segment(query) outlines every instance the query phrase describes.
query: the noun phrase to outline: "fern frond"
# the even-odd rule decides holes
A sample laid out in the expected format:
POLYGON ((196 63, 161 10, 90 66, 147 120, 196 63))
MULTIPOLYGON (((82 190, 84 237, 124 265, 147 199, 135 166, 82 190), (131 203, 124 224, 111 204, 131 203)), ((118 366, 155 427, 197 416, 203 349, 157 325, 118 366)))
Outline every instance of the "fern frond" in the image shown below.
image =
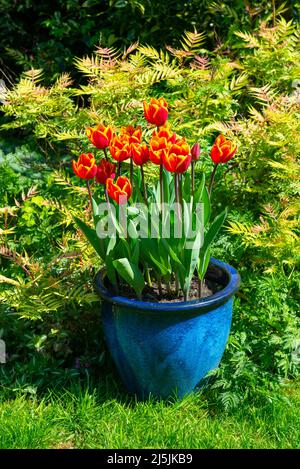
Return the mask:
POLYGON ((272 102, 273 102, 277 95, 277 93, 275 90, 271 89, 271 84, 267 84, 262 87, 259 88, 253 87, 250 88, 250 92, 256 99, 258 103, 264 105, 268 105, 272 102))
POLYGON ((204 132, 206 134, 208 134, 212 131, 217 131, 224 134, 225 135, 233 131, 234 130, 239 130, 239 126, 237 123, 223 122, 219 122, 214 122, 210 124, 205 127, 204 132))
POLYGON ((242 73, 240 74, 232 77, 229 87, 233 94, 237 94, 247 85, 248 81, 248 76, 246 73, 242 73))
POLYGON ((147 62, 147 57, 138 50, 136 53, 129 56, 129 62, 132 67, 135 71, 137 71, 145 66, 147 62))
POLYGON ((77 69, 81 72, 86 76, 93 78, 98 78, 101 73, 101 59, 98 55, 94 55, 90 57, 86 56, 82 58, 78 58, 78 57, 74 59, 74 63, 77 69))
POLYGON ((68 190, 77 194, 82 194, 86 193, 86 189, 83 187, 73 185, 69 176, 65 175, 67 174, 61 170, 54 170, 52 174, 55 184, 59 185, 62 189, 68 190))
POLYGON ((166 49, 175 57, 181 61, 185 58, 190 57, 195 55, 191 52, 180 49, 174 49, 174 48, 170 46, 166 46, 166 49))
POLYGON ((248 224, 237 221, 228 221, 228 223, 226 227, 226 230, 233 234, 238 235, 246 235, 252 237, 254 237, 256 233, 252 231, 252 227, 251 224, 247 223, 248 224))
POLYGON ((122 56, 122 60, 123 60, 127 59, 129 55, 139 47, 139 43, 138 41, 132 44, 126 49, 125 48, 122 56))
POLYGON ((73 84, 73 81, 68 73, 62 73, 57 79, 55 84, 52 89, 59 90, 63 90, 66 88, 67 88, 73 84))
POLYGON ((120 51, 115 48, 111 47, 112 48, 103 48, 99 46, 98 46, 95 53, 102 59, 105 61, 113 61, 120 57, 121 53, 120 51))
POLYGON ((20 285, 21 284, 17 281, 13 279, 7 277, 0 274, 0 283, 4 283, 19 287, 20 285))
POLYGON ((165 80, 170 80, 175 79, 180 76, 180 72, 178 68, 173 64, 157 63, 153 65, 153 69, 148 70, 144 73, 137 75, 137 79, 138 83, 145 85, 151 85, 159 82, 165 80))
POLYGON ((151 46, 146 44, 147 45, 140 45, 138 48, 138 52, 139 50, 140 54, 150 59, 155 60, 161 60, 160 53, 158 50, 151 46))
POLYGON ((183 36, 181 43, 182 48, 187 52, 191 52, 191 53, 195 54, 199 52, 203 43, 205 40, 205 33, 198 33, 197 31, 191 32, 186 31, 183 36))
POLYGON ((265 118, 263 115, 252 106, 249 106, 248 109, 249 113, 251 117, 254 121, 264 123, 266 119, 265 118))
MULTIPOLYGON (((295 25, 293 24, 293 20, 288 21, 287 22, 283 16, 280 16, 276 21, 276 26, 277 34, 278 32, 280 38, 283 40, 290 37, 290 36, 294 35, 295 31, 295 25)), ((286 4, 287 3, 282 3, 277 9, 277 15, 281 14, 287 10, 287 8, 285 8, 286 4)))
POLYGON ((192 69, 201 70, 207 70, 209 67, 209 58, 206 56, 201 56, 196 54, 194 57, 194 59, 191 63, 190 66, 192 69))
POLYGON ((67 132, 63 132, 65 131, 59 132, 57 132, 53 131, 52 135, 54 136, 57 141, 72 140, 77 140, 82 138, 82 135, 78 132, 75 130, 70 130, 67 132))
POLYGON ((27 192, 26 195, 23 190, 21 196, 21 198, 22 202, 19 202, 16 198, 15 201, 16 207, 20 208, 23 205, 21 204, 25 202, 39 193, 36 186, 32 186, 27 192))
MULTIPOLYGON (((11 227, 13 228, 9 228, 5 229, 0 228, 0 236, 7 235, 9 235, 15 233, 15 228, 11 227)), ((0 254, 1 256, 1 251, 0 254)))
POLYGON ((246 47, 249 48, 256 48, 260 46, 260 43, 258 39, 253 35, 247 32, 235 31, 235 33, 234 34, 242 39, 246 43, 246 47))
POLYGON ((43 78, 43 70, 41 69, 31 69, 24 72, 23 72, 22 76, 26 79, 32 80, 31 81, 35 84, 40 82, 43 78))

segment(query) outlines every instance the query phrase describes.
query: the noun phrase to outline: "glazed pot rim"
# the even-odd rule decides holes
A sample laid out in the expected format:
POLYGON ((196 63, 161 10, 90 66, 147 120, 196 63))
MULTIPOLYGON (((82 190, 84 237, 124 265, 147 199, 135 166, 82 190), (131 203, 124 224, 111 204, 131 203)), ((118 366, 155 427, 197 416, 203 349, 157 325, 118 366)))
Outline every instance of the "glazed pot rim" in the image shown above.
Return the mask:
POLYGON ((228 278, 228 282, 223 289, 208 297, 189 301, 181 301, 169 303, 167 302, 163 303, 146 301, 136 299, 132 299, 115 294, 111 292, 104 286, 104 282, 106 274, 106 268, 104 267, 98 272, 95 278, 95 283, 96 289, 100 296, 108 302, 133 309, 139 309, 141 312, 146 311, 173 312, 200 310, 205 311, 212 310, 225 303, 238 291, 240 284, 240 276, 237 271, 231 265, 211 257, 209 265, 212 267, 217 267, 223 271, 228 278))

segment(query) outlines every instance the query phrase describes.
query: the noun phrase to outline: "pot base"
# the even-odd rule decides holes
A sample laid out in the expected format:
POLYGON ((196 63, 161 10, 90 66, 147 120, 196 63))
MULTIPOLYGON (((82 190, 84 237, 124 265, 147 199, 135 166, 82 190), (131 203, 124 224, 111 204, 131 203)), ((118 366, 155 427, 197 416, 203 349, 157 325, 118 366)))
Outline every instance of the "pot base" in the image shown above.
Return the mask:
POLYGON ((180 398, 191 392, 209 372, 218 366, 223 354, 229 335, 232 317, 233 294, 237 291, 239 284, 239 277, 235 269, 219 261, 211 260, 211 267, 215 266, 224 273, 228 283, 225 288, 210 297, 196 301, 172 303, 157 303, 145 302, 119 297, 115 297, 106 290, 98 274, 97 281, 97 286, 102 298, 102 314, 104 331, 107 343, 120 375, 129 392, 134 394, 143 399, 151 395, 158 397, 165 398, 176 395, 180 398))

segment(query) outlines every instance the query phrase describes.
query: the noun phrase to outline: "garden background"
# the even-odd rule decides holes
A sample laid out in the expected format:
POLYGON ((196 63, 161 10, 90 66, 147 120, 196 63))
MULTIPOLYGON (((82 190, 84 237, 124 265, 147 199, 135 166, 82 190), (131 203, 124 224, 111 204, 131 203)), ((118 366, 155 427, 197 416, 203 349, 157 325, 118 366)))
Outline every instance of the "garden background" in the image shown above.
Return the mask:
MULTIPOLYGON (((6 342, 6 363, 0 364, 0 448, 7 448, 295 448, 300 446, 300 405, 299 216, 300 212, 299 129, 300 81, 299 46, 299 1, 208 1, 92 0, 20 1, 0 0, 0 338, 6 342), (88 219, 86 188, 72 175, 70 160, 90 148, 84 133, 86 126, 102 121, 119 126, 128 122, 142 123, 142 100, 164 95, 170 105, 170 120, 190 144, 199 140, 201 147, 200 168, 211 173, 210 147, 220 131, 238 143, 238 151, 229 165, 218 171, 213 201, 215 212, 226 203, 229 215, 212 255, 233 265, 241 273, 242 285, 235 301, 233 327, 222 363, 205 389, 180 401, 138 402, 128 397, 117 376, 103 341, 99 300, 93 290, 93 277, 100 265, 91 248, 73 223, 73 215, 88 219)), ((148 171, 147 178, 156 177, 148 171)))

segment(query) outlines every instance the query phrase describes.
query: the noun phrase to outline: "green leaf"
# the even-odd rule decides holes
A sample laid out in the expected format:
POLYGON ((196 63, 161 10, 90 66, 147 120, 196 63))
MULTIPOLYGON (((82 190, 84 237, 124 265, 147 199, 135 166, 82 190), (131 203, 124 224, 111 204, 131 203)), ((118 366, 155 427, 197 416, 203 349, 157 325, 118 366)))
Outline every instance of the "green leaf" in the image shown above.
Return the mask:
POLYGON ((98 215, 98 204, 94 197, 92 197, 92 207, 94 219, 96 219, 96 218, 98 215))
POLYGON ((169 172, 168 172, 165 170, 163 170, 163 180, 164 198, 164 203, 169 204, 170 198, 170 185, 172 178, 172 177, 169 172))
POLYGON ((207 268, 208 267, 211 255, 211 250, 209 247, 205 252, 202 250, 199 258, 197 270, 198 270, 198 277, 202 280, 204 279, 207 268))
POLYGON ((145 281, 143 276, 141 272, 137 266, 129 261, 126 257, 121 259, 113 260, 113 265, 119 274, 135 291, 139 299, 141 298, 141 294, 143 289, 145 285, 145 281))
POLYGON ((202 233, 198 232, 196 237, 190 250, 190 255, 189 264, 187 270, 187 274, 185 278, 184 287, 184 292, 188 293, 189 292, 191 280, 194 274, 197 264, 198 264, 200 247, 201 243, 201 234, 202 233))
POLYGON ((191 197, 191 185, 192 187, 191 178, 191 174, 188 172, 183 175, 184 179, 183 186, 183 190, 184 198, 188 203, 190 201, 191 197))
POLYGON ((86 237, 89 242, 103 261, 105 260, 106 254, 103 248, 103 246, 100 239, 97 235, 96 230, 90 227, 84 222, 75 216, 73 217, 77 225, 86 237))
POLYGON ((161 262, 153 256, 151 252, 150 253, 149 251, 148 256, 152 262, 159 270, 162 276, 164 276, 168 274, 169 273, 171 273, 171 269, 168 269, 166 265, 165 264, 161 262))
POLYGON ((204 242, 202 248, 204 252, 211 244, 217 235, 225 220, 227 215, 227 207, 223 212, 216 217, 207 232, 204 237, 204 242))
POLYGON ((117 279, 116 272, 115 268, 113 264, 113 259, 114 261, 112 254, 111 254, 107 256, 105 261, 107 273, 107 275, 112 285, 117 285, 117 279))
POLYGON ((225 220, 227 215, 227 208, 222 213, 217 216, 214 220, 206 234, 205 233, 204 242, 202 248, 200 249, 200 253, 198 267, 198 274, 202 281, 205 275, 210 258, 210 247, 213 241, 217 235, 225 220))
POLYGON ((203 172, 202 180, 200 185, 195 194, 195 203, 201 203, 203 204, 204 214, 204 225, 206 226, 209 221, 211 213, 211 207, 209 194, 207 188, 205 184, 205 175, 203 172))
POLYGON ((131 258, 133 263, 136 265, 138 265, 140 256, 140 241, 141 240, 137 239, 134 247, 133 250, 131 258))

